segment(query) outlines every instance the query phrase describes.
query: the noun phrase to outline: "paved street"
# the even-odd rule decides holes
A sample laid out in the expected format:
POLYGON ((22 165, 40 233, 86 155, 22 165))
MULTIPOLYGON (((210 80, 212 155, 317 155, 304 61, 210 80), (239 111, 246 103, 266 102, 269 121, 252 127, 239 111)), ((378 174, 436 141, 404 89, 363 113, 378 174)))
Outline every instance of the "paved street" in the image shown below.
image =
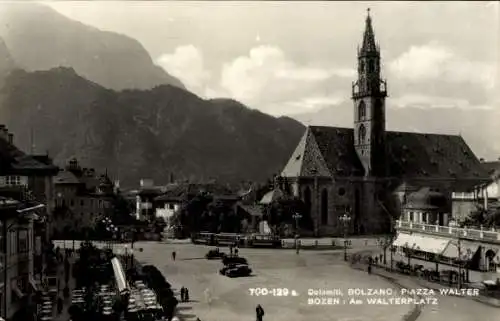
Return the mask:
MULTIPOLYGON (((500 308, 487 305, 476 301, 471 298, 462 298, 446 295, 437 296, 439 303, 437 306, 429 305, 424 307, 417 321, 441 321, 445 320, 462 321, 473 321, 477 320, 486 321, 500 321, 500 308)), ((380 272, 379 268, 376 273, 381 273, 390 277, 395 278, 399 284, 407 288, 432 288, 438 290, 443 287, 437 284, 399 274, 380 272)))
MULTIPOLYGON (((255 273, 254 277, 231 279, 221 276, 217 273, 222 264, 218 261, 209 261, 203 258, 208 248, 187 243, 170 244, 150 242, 140 242, 135 245, 135 257, 144 264, 154 264, 161 270, 176 290, 185 285, 190 289, 190 297, 194 302, 179 304, 179 315, 188 321, 195 320, 197 315, 203 321, 214 321, 255 320, 254 311, 257 304, 262 304, 266 312, 265 320, 282 321, 322 320, 353 321, 401 320, 403 315, 411 308, 406 305, 353 305, 315 306, 307 305, 307 289, 312 288, 339 288, 345 291, 349 288, 386 288, 394 285, 381 276, 369 275, 365 272, 351 269, 342 262, 343 251, 303 251, 298 255, 292 250, 252 249, 240 249, 241 255, 247 258, 255 273), (296 297, 249 296, 249 288, 274 287, 293 289, 300 294, 296 297), (210 289, 212 304, 207 304, 204 294, 206 288, 210 289), (174 263, 171 259, 171 251, 177 251, 177 259, 174 263), (136 250, 142 248, 142 253, 136 250)), ((469 321, 478 320, 480 314, 480 321, 500 321, 500 309, 469 299, 438 295, 439 306, 425 305, 418 321, 469 321)), ((396 274, 389 274, 401 285, 408 288, 423 288, 428 286, 412 278, 396 274)), ((354 245, 354 251, 365 250, 377 252, 377 248, 373 246, 364 247, 364 242, 354 245)), ((118 245, 122 253, 125 245, 118 245)))
POLYGON ((326 320, 351 321, 378 320, 383 321, 399 320, 409 310, 410 306, 359 305, 314 306, 307 304, 307 291, 310 287, 323 289, 338 288, 347 292, 347 288, 386 288, 390 286, 383 278, 370 276, 363 272, 354 270, 340 263, 342 252, 320 251, 321 252, 303 251, 297 256, 293 250, 241 249, 240 254, 248 259, 255 273, 254 277, 231 279, 217 274, 221 266, 220 261, 209 261, 203 258, 209 247, 182 244, 138 243, 135 247, 143 247, 143 253, 136 252, 136 258, 143 263, 156 265, 176 289, 186 285, 190 290, 190 296, 195 302, 180 304, 179 313, 184 320, 195 320, 195 315, 204 321, 214 321, 255 320, 255 306, 260 303, 265 309, 265 320, 281 321, 326 320), (250 296, 249 289, 258 287, 277 288, 286 288, 297 291, 299 295, 295 297, 250 296), (206 302, 204 292, 208 287, 213 300, 210 305, 206 302), (170 255, 175 249, 178 259, 174 263, 170 255))

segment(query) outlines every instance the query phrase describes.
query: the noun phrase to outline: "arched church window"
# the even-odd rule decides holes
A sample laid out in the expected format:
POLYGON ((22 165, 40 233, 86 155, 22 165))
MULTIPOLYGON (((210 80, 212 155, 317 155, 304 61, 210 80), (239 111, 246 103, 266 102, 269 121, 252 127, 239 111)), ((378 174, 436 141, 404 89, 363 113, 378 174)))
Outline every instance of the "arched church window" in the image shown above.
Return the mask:
POLYGON ((372 73, 375 72, 375 61, 373 60, 369 60, 368 63, 368 72, 372 73))
POLYGON ((383 104, 381 99, 376 99, 375 101, 374 112, 374 117, 372 117, 378 121, 383 121, 383 104))
POLYGON ((366 134, 366 129, 364 125, 362 123, 359 127, 358 134, 358 142, 361 144, 365 142, 366 134))
POLYGON ((359 71, 362 73, 363 73, 365 69, 365 65, 364 61, 360 61, 359 67, 359 71))
POLYGON ((366 115, 366 105, 364 101, 362 101, 359 103, 358 110, 358 118, 360 121, 365 119, 366 115))
POLYGON ((308 187, 306 187, 303 193, 303 200, 305 204, 307 210, 307 214, 310 215, 311 213, 312 200, 311 189, 308 187))
POLYGON ((327 225, 328 223, 328 193, 327 189, 323 189, 322 193, 321 194, 321 224, 323 225, 327 225))

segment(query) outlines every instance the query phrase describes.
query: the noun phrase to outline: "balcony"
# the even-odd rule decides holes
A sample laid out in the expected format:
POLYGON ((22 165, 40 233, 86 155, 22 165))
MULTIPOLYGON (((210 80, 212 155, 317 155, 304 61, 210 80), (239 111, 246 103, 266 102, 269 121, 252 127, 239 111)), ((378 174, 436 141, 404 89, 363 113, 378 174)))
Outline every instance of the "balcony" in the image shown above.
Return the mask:
POLYGON ((385 81, 384 80, 380 80, 380 82, 376 84, 368 83, 363 89, 359 82, 356 82, 352 84, 352 98, 360 98, 368 96, 386 97, 387 95, 387 86, 385 81))
POLYGON ((396 230, 403 230, 415 232, 423 232, 429 234, 434 234, 444 236, 448 236, 453 238, 458 237, 479 241, 496 242, 500 243, 500 232, 493 229, 492 230, 480 229, 473 229, 454 227, 434 225, 410 222, 398 220, 396 223, 396 230))

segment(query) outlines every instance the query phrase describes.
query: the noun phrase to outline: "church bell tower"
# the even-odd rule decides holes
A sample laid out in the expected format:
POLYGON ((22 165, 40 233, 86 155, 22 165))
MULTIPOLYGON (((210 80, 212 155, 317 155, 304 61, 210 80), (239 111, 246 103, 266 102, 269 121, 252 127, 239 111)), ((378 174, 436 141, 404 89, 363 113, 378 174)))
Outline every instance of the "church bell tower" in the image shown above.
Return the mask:
POLYGON ((370 9, 368 9, 363 40, 361 48, 358 47, 358 77, 352 86, 352 97, 354 105, 354 145, 356 152, 362 163, 365 171, 365 176, 374 177, 386 177, 386 162, 385 157, 386 153, 385 134, 385 99, 387 96, 386 82, 381 78, 381 59, 379 46, 376 44, 370 14, 370 9))

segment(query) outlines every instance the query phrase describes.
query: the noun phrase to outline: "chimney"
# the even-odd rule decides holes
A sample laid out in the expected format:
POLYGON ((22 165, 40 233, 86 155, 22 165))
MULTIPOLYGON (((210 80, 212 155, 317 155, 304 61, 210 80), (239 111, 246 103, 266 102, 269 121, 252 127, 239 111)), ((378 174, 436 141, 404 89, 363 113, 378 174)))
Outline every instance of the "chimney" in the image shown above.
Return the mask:
POLYGON ((9 133, 8 136, 8 140, 9 144, 13 145, 13 136, 15 136, 11 133, 9 133))

